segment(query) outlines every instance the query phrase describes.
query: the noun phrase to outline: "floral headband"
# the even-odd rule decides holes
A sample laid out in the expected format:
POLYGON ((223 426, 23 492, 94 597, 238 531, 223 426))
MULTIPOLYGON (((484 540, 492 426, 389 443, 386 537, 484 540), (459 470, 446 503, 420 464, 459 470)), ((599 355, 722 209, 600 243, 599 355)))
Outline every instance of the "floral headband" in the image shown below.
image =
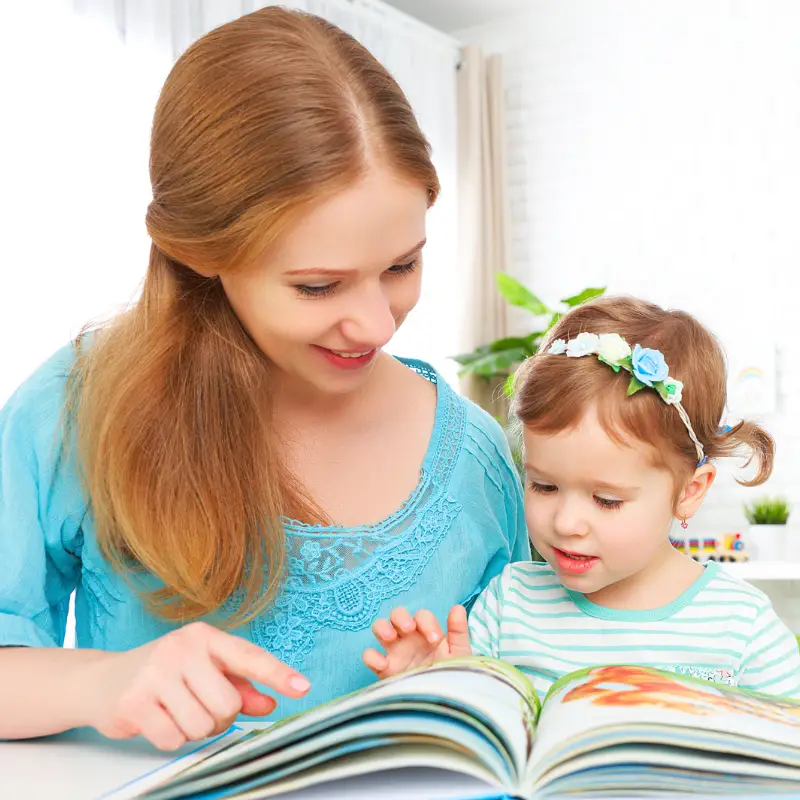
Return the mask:
POLYGON ((650 348, 642 348, 638 343, 632 349, 623 337, 616 333, 600 334, 582 332, 575 338, 568 341, 557 339, 550 346, 546 353, 553 355, 565 354, 570 357, 579 357, 594 355, 617 372, 622 368, 631 374, 626 395, 630 396, 646 387, 654 389, 665 403, 675 407, 696 449, 698 458, 698 466, 702 466, 707 460, 703 447, 696 436, 687 413, 681 404, 683 384, 678 380, 670 377, 668 367, 661 352, 650 348))

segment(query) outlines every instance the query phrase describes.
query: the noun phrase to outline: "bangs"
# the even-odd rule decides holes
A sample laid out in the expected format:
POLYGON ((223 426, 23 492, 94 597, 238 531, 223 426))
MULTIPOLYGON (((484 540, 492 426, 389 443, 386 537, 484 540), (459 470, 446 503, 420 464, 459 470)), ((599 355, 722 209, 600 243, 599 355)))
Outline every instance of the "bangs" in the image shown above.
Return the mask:
POLYGON ((519 390, 512 411, 521 425, 537 434, 552 435, 577 428, 593 408, 600 424, 611 440, 622 447, 645 447, 649 463, 654 467, 670 471, 678 487, 694 470, 694 463, 680 451, 692 444, 676 410, 665 404, 654 390, 646 388, 631 396, 626 395, 631 375, 623 370, 617 373, 609 366, 592 357, 572 358, 561 355, 542 354, 532 357, 521 372, 518 382, 519 390))

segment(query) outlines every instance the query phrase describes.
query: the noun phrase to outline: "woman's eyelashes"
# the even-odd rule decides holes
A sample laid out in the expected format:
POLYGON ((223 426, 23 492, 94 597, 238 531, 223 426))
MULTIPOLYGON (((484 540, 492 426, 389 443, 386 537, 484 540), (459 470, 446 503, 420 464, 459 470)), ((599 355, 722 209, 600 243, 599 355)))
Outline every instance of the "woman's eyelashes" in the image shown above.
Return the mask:
MULTIPOLYGON (((322 298, 330 296, 341 288, 342 281, 336 281, 326 284, 308 284, 296 285, 294 287, 300 296, 310 298, 322 298)), ((394 265, 387 270, 385 274, 391 277, 400 277, 414 272, 418 267, 420 262, 420 258, 416 258, 408 263, 394 265)))

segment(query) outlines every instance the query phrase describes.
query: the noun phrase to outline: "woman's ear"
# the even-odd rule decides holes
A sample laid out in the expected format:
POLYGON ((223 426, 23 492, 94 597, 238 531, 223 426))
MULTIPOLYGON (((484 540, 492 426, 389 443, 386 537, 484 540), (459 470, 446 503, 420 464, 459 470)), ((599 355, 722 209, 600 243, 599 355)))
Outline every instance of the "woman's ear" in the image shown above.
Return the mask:
POLYGON ((205 268, 201 266, 196 266, 194 265, 188 268, 195 272, 199 275, 205 278, 209 279, 218 277, 219 273, 211 268, 205 268))
POLYGON ((713 465, 706 463, 696 469, 693 475, 685 487, 677 505, 675 513, 676 517, 683 520, 691 518, 696 512, 702 503, 716 476, 716 469, 713 465))

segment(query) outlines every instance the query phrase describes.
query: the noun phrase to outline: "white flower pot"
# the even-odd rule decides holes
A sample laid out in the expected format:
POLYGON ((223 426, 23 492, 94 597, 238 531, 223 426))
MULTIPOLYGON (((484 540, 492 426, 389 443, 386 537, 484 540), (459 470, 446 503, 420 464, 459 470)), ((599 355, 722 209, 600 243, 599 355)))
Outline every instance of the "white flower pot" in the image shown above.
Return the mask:
POLYGON ((786 526, 786 530, 785 555, 784 560, 788 562, 795 563, 800 562, 800 528, 795 521, 789 521, 786 526))
POLYGON ((787 546, 788 538, 786 525, 749 525, 746 546, 749 559, 755 561, 782 561, 787 559, 787 546))

